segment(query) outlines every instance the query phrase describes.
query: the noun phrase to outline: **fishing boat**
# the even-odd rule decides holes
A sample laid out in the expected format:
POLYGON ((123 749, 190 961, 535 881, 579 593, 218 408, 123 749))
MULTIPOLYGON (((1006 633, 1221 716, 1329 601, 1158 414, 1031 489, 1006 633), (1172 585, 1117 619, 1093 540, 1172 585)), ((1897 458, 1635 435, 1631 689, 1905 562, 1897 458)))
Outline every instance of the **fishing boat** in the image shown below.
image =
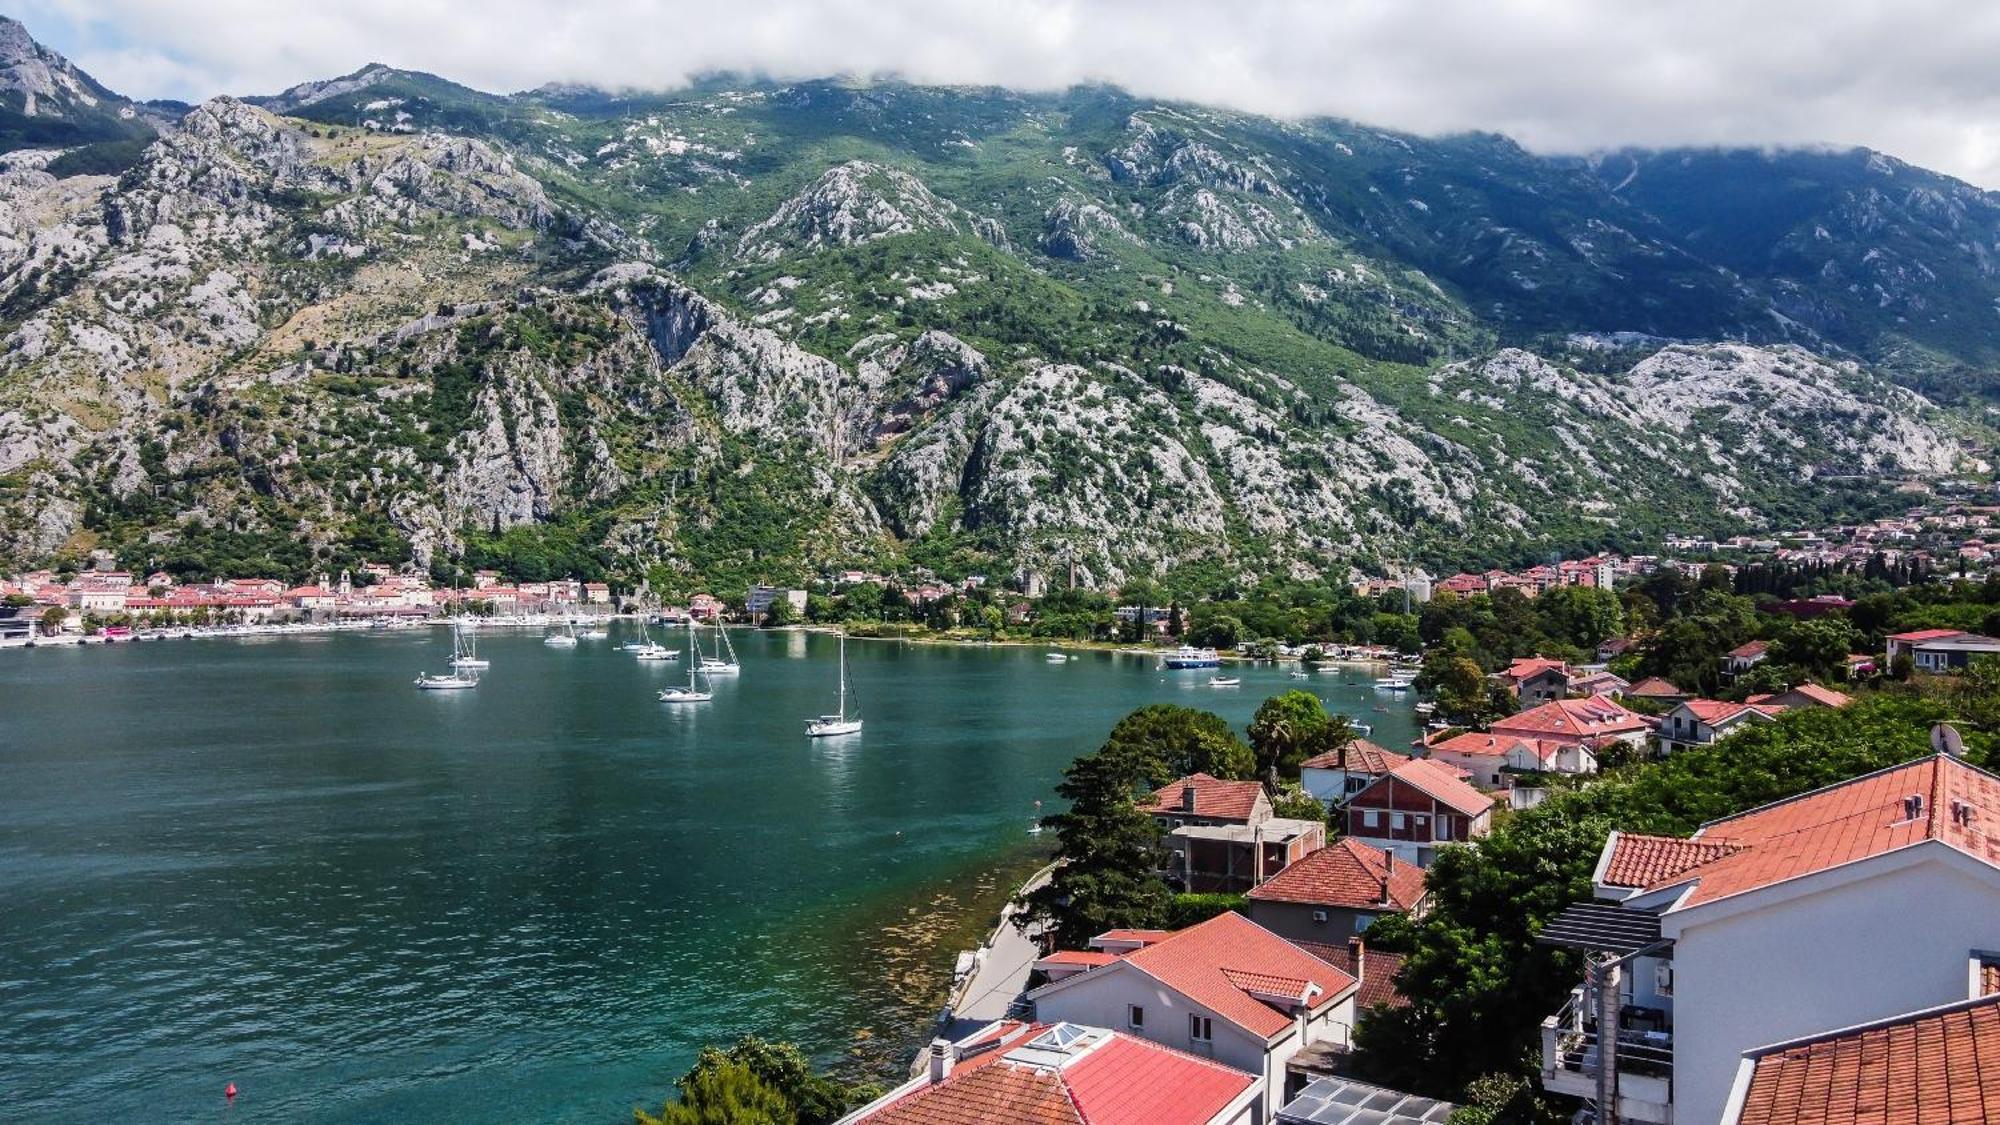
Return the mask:
POLYGON ((1169 669, 1191 669, 1220 667, 1220 659, 1218 653, 1213 648, 1199 648, 1183 645, 1174 652, 1164 657, 1164 666, 1169 669))
POLYGON ((476 673, 468 670, 439 675, 420 673, 414 681, 414 686, 421 690, 439 691, 466 690, 478 687, 479 680, 476 673))
MULTIPOLYGON (((725 627, 718 621, 716 625, 719 639, 718 655, 713 657, 702 657, 700 661, 702 670, 712 675, 733 675, 740 671, 738 659, 725 627)), ((693 633, 693 626, 690 622, 690 632, 693 633)))
POLYGON ((1211 676, 1208 681, 1210 687, 1231 687, 1240 686, 1241 681, 1239 677, 1231 676, 1211 676))
POLYGON ((858 734, 862 729, 863 724, 857 704, 853 714, 849 714, 848 699, 850 694, 845 665, 845 635, 843 631, 840 636, 838 676, 838 705, 835 713, 817 717, 806 721, 806 735, 812 738, 858 734))
POLYGON ((574 648, 578 642, 573 623, 566 620, 564 624, 564 632, 548 634, 544 636, 543 642, 546 646, 562 648, 574 648))
POLYGON ((713 699, 713 694, 706 682, 704 662, 700 657, 695 630, 689 629, 688 667, 689 675, 687 686, 669 688, 658 692, 658 698, 662 703, 681 704, 705 703, 713 699))
POLYGON ((475 671, 484 670, 490 667, 489 661, 477 655, 474 643, 464 632, 459 623, 453 622, 453 655, 449 663, 453 669, 463 671, 468 670, 475 671))

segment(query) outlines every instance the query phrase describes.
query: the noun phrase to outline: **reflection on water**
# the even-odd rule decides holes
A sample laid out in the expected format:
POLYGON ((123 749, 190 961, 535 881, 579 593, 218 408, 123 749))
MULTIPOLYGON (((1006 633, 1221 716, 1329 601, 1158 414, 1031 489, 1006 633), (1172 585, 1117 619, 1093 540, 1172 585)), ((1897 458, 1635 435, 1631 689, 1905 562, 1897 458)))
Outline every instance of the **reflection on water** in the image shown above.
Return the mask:
POLYGON ((441 630, 248 642, 208 640, 0 654, 9 715, 0 735, 0 1066, 13 1118, 128 1115, 174 1120, 217 1109, 225 1082, 242 1089, 232 1114, 274 1120, 625 1120, 632 1104, 658 1102, 701 1044, 750 1032, 797 1039, 854 1067, 895 1070, 928 1029, 954 951, 978 939, 1008 891, 1051 843, 1025 830, 1065 765, 1133 707, 1165 699, 1214 708, 1240 726, 1266 693, 1304 685, 1377 724, 1377 742, 1410 737, 1402 707, 1381 714, 1369 688, 1252 669, 1234 692, 1207 688, 1206 673, 1164 674, 1149 661, 1095 654, 1050 666, 1039 651, 851 642, 848 662, 869 721, 860 738, 808 741, 801 722, 831 705, 834 640, 795 633, 735 633, 743 674, 717 678, 712 704, 663 707, 653 693, 686 674, 681 665, 640 662, 615 648, 633 635, 551 650, 536 635, 481 632, 479 650, 494 663, 475 692, 423 693, 408 686, 417 669, 440 670, 450 642, 441 630))

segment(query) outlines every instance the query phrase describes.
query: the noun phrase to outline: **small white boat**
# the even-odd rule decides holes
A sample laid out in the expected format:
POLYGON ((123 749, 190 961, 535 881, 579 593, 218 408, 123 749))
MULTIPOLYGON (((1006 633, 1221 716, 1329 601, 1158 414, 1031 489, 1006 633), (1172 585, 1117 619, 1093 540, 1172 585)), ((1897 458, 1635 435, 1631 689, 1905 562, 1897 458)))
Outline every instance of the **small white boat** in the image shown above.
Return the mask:
POLYGON ((678 651, 669 648, 653 640, 643 618, 640 622, 641 640, 623 646, 624 650, 633 654, 638 660, 658 662, 678 660, 680 655, 678 651))
POLYGON ((579 643, 572 623, 565 621, 565 632, 548 634, 542 639, 545 646, 563 648, 573 648, 579 643))
POLYGON ((835 713, 821 716, 806 721, 806 733, 809 738, 829 737, 856 734, 862 730, 863 724, 857 705, 853 714, 849 713, 848 698, 850 694, 845 665, 845 635, 843 631, 840 636, 838 675, 838 705, 835 713))
POLYGON ((1240 686, 1241 681, 1239 677, 1229 676, 1211 676, 1208 681, 1210 687, 1231 687, 1240 686))
POLYGON ((1412 708, 1415 714, 1422 716, 1427 716, 1434 713, 1436 709, 1435 703, 1426 701, 1418 703, 1412 708))
POLYGON ((476 688, 479 682, 477 675, 470 672, 454 672, 441 675, 419 674, 414 681, 414 686, 421 690, 440 691, 465 690, 476 688))
POLYGON ((1053 652, 1046 655, 1045 659, 1047 663, 1054 664, 1062 664, 1068 662, 1069 656, 1063 653, 1055 653, 1053 652))
POLYGON ((1368 735, 1372 734, 1372 724, 1353 718, 1348 718, 1348 727, 1354 732, 1361 735, 1368 735))
POLYGON ((1409 690, 1413 682, 1411 678, 1399 676, 1392 676, 1374 681, 1374 687, 1379 690, 1398 692, 1409 690))
POLYGON ((706 683, 694 630, 689 630, 688 684, 684 687, 674 687, 660 691, 657 696, 660 702, 674 704, 689 704, 710 702, 713 698, 713 692, 706 683))
POLYGON ((603 640, 608 638, 608 631, 601 626, 591 626, 575 634, 579 640, 603 640))
POLYGON ((1289 674, 1290 678, 1295 679, 1302 680, 1310 678, 1310 673, 1303 671, 1291 671, 1289 674))
POLYGON ((478 671, 487 669, 491 666, 489 661, 477 655, 475 646, 471 639, 465 635, 460 625, 454 621, 453 628, 454 652, 449 664, 454 670, 465 671, 478 671))

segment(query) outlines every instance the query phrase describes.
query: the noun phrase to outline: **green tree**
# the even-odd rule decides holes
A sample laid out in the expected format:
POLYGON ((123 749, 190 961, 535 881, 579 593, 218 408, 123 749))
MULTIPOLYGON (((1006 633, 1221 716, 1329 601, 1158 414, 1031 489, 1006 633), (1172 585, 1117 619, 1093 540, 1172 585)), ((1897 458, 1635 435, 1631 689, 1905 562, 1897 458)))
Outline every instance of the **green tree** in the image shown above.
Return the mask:
POLYGON ((1283 777, 1297 777, 1302 763, 1317 744, 1316 737, 1330 720, 1321 700, 1309 692, 1293 690, 1266 699, 1259 707, 1248 728, 1250 744, 1255 756, 1257 774, 1268 780, 1283 777))
POLYGON ((1606 639, 1619 635, 1624 627, 1624 609, 1617 595, 1609 589, 1580 586, 1559 586, 1547 591, 1533 601, 1542 622, 1542 631, 1549 638, 1579 650, 1593 650, 1606 639))
POLYGON ((1131 756, 1138 776, 1153 787, 1163 786, 1180 777, 1199 772, 1223 779, 1240 780, 1254 778, 1258 766, 1251 750, 1232 730, 1226 720, 1210 712, 1169 704, 1152 704, 1129 713, 1114 726, 1100 753, 1131 756))
POLYGON ((879 1091, 870 1085, 849 1085, 817 1072, 798 1045, 747 1035, 725 1050, 710 1045, 703 1048, 691 1070, 675 1084, 684 1092, 702 1078, 735 1067, 745 1068, 759 1081, 778 1092, 801 1125, 828 1125, 878 1095, 879 1091))
POLYGON ((55 635, 60 633, 66 623, 68 615, 66 608, 58 606, 52 606, 43 613, 40 619, 41 631, 46 635, 55 635))
POLYGON ((1830 615, 1796 622, 1782 631, 1773 646, 1772 658, 1778 662, 1796 666, 1815 678, 1828 679, 1844 673, 1847 656, 1861 649, 1861 637, 1843 617, 1830 615))
POLYGON ((1156 926, 1166 908, 1169 893, 1157 874, 1168 858, 1157 822, 1135 804, 1135 789, 1144 780, 1143 763, 1136 755, 1099 751, 1077 759, 1068 767, 1056 793, 1070 804, 1065 812, 1046 818, 1058 837, 1058 858, 1063 861, 1049 882, 1027 895, 1013 921, 1024 930, 1041 924, 1058 948, 1082 948, 1091 936, 1112 928, 1156 926))
POLYGON ((709 1067, 698 1066, 679 1082, 680 1100, 666 1104, 657 1116, 636 1108, 634 1112, 635 1125, 799 1125, 800 1119, 782 1093, 740 1062, 725 1062, 709 1067))
POLYGON ((1420 691, 1433 695, 1439 717, 1456 725, 1479 726, 1488 716, 1491 685, 1477 663, 1463 655, 1439 654, 1427 658, 1414 686, 1420 691))

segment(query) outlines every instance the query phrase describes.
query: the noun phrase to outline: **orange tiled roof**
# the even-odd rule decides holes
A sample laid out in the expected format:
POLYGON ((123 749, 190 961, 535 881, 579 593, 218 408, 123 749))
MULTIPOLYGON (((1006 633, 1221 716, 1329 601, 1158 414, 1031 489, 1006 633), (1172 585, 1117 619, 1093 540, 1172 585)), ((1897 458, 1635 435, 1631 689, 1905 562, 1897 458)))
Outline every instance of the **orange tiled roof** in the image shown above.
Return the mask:
POLYGON ((1685 700, 1680 706, 1690 712, 1697 720, 1710 726, 1716 726, 1728 723, 1743 717, 1751 711, 1770 717, 1783 709, 1763 703, 1771 697, 1767 695, 1751 701, 1738 702, 1702 699, 1685 700))
POLYGON ((1610 857, 1601 879, 1608 885, 1627 887, 1644 887, 1665 881, 1675 875, 1739 850, 1737 845, 1724 842, 1619 832, 1612 837, 1610 857))
POLYGON ((1971 1125, 2000 1121, 2000 995, 1962 1003, 1752 1053, 1754 1067, 1739 1110, 1729 1119, 1731 1125, 1880 1125, 1971 1125))
POLYGON ((1809 682, 1793 688, 1788 692, 1804 696, 1824 706, 1838 708, 1846 706, 1851 700, 1847 694, 1809 682))
POLYGON ((1599 695, 1581 699, 1556 700, 1492 723, 1490 727, 1492 733, 1531 737, 1558 737, 1572 740, 1614 735, 1645 729, 1645 724, 1640 717, 1608 697, 1599 695))
POLYGON ((1048 1029, 1049 1025, 1007 1026, 995 1046, 959 1061, 943 1083, 919 1085, 873 1109, 864 1109, 855 1120, 873 1125, 1204 1125, 1259 1081, 1253 1076, 1215 1062, 1115 1032, 1059 1066, 1032 1066, 1006 1056, 1048 1029))
POLYGON ((1457 812, 1467 816, 1476 816, 1492 807, 1493 799, 1461 779, 1464 772, 1432 759, 1413 759, 1394 768, 1383 778, 1379 778, 1355 796, 1354 801, 1392 779, 1410 785, 1457 812))
POLYGON ((1503 758, 1518 747, 1525 749, 1539 761, 1546 765, 1565 744, 1557 741, 1516 736, 1499 736, 1485 732, 1466 732, 1426 744, 1433 751, 1473 756, 1503 758))
MULTIPOLYGON (((1403 955, 1370 949, 1364 951, 1360 988, 1356 995, 1357 1015, 1378 1004, 1394 1008, 1409 1007, 1410 1001, 1398 992, 1393 980, 1403 964, 1403 955)), ((1319 943, 1297 942, 1301 948, 1352 976, 1356 974, 1352 947, 1319 943)))
POLYGON ((1887 639, 1897 641, 1913 643, 1965 635, 1965 631, 1961 630, 1940 628, 1919 630, 1890 635, 1887 639))
POLYGON ((1412 910, 1423 897, 1425 885, 1422 869, 1409 862, 1391 865, 1386 852, 1348 837, 1304 856, 1247 894, 1250 899, 1383 912, 1398 912, 1412 910), (1382 881, 1387 876, 1389 901, 1384 903, 1382 881))
MULTIPOLYGON (((1409 756, 1397 753, 1364 739, 1355 739, 1347 748, 1346 768, 1350 773, 1369 774, 1380 774, 1388 772, 1400 763, 1411 760, 1409 756)), ((1301 763, 1303 768, 1340 769, 1341 751, 1335 750, 1318 755, 1301 763)))
POLYGON ((1224 971, 1294 979, 1319 985, 1314 1007, 1331 1002, 1357 986, 1353 978, 1235 913, 1228 911, 1207 921, 1179 931, 1168 939, 1129 954, 1122 963, 1135 967, 1230 1022, 1266 1039, 1290 1027, 1290 1016, 1253 997, 1224 971))
POLYGON ((1552 658, 1538 657, 1514 659, 1500 676, 1510 683, 1517 684, 1549 670, 1568 671, 1566 662, 1552 658))
POLYGON ((1130 942, 1153 943, 1171 936, 1174 931, 1161 929, 1135 929, 1125 928, 1109 930, 1093 938, 1092 942, 1130 942))
POLYGON ((1076 965, 1090 968, 1107 964, 1119 959, 1119 955, 1098 951, 1059 950, 1038 959, 1035 964, 1039 966, 1050 966, 1076 965))
POLYGON ((1761 640, 1754 640, 1738 646, 1727 653, 1728 657, 1739 658, 1747 658, 1764 655, 1768 649, 1768 642, 1761 640))
POLYGON ((1627 697, 1654 698, 1665 696, 1681 696, 1686 695, 1678 686, 1661 677, 1654 676, 1644 678, 1630 686, 1624 693, 1627 697))
POLYGON ((1948 756, 1934 755, 1705 825, 1695 835, 1695 840, 1736 845, 1728 854, 1655 881, 1651 890, 1693 881, 1697 884, 1684 903, 1690 906, 1757 889, 1930 840, 1941 841, 2000 868, 2000 778, 1948 756))
POLYGON ((1262 783, 1255 781, 1223 781, 1205 773, 1195 773, 1171 783, 1155 792, 1140 808, 1150 812, 1169 813, 1182 811, 1183 791, 1189 785, 1194 786, 1196 797, 1192 815, 1216 819, 1247 821, 1253 813, 1257 800, 1263 795, 1262 783))

